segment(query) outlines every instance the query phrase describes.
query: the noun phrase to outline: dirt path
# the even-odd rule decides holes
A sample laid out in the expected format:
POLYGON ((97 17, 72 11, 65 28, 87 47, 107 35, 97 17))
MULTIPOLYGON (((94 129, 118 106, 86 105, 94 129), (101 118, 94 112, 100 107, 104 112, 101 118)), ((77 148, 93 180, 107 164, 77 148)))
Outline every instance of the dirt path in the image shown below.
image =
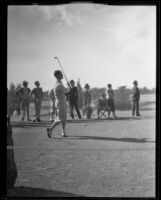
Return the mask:
POLYGON ((13 135, 15 151, 15 158, 18 169, 18 178, 16 182, 16 196, 37 196, 46 197, 63 196, 116 197, 155 197, 155 124, 154 113, 144 112, 144 117, 132 119, 121 120, 104 120, 100 121, 94 120, 88 123, 84 122, 80 123, 67 123, 67 132, 69 137, 65 138, 61 138, 60 133, 60 127, 57 127, 53 135, 56 139, 48 139, 46 133, 46 128, 49 123, 45 122, 42 126, 34 125, 17 126, 18 124, 13 127, 13 135))

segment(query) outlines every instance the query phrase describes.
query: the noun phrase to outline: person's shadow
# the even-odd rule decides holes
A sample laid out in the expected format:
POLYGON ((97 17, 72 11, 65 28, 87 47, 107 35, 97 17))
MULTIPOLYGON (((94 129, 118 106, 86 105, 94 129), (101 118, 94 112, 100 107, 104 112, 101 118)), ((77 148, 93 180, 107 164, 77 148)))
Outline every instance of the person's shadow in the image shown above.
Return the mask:
POLYGON ((40 188, 36 188, 23 186, 19 186, 14 188, 14 193, 15 191, 14 197, 83 197, 83 196, 71 193, 59 191, 48 190, 40 188))
POLYGON ((88 140, 99 140, 114 141, 126 142, 141 143, 149 143, 147 142, 151 143, 155 143, 155 141, 147 140, 150 138, 119 138, 109 137, 93 136, 70 136, 65 139, 73 139, 88 140))

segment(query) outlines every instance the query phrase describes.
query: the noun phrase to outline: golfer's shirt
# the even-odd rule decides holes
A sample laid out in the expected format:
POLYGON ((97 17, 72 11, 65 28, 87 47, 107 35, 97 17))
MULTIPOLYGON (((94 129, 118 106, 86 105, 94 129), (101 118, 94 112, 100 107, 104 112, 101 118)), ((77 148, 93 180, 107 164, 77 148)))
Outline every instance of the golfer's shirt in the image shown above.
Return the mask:
POLYGON ((66 107, 66 100, 65 96, 66 90, 61 81, 57 81, 57 82, 54 87, 55 102, 55 107, 59 109, 64 107, 65 105, 66 107))

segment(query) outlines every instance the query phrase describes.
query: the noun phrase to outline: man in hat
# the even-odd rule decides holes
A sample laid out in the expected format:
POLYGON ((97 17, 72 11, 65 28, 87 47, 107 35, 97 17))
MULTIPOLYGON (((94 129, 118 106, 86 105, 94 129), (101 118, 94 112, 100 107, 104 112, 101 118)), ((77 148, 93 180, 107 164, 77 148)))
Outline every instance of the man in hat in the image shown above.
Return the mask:
POLYGON ((40 117, 40 113, 41 107, 43 96, 43 91, 41 87, 40 88, 40 84, 39 81, 35 81, 35 85, 36 87, 32 89, 31 93, 30 94, 31 99, 33 95, 33 97, 35 106, 35 119, 34 117, 33 122, 37 121, 39 122, 41 121, 40 117))
POLYGON ((89 91, 90 87, 89 84, 85 84, 85 87, 84 85, 85 90, 83 94, 83 114, 86 115, 86 118, 89 119, 91 118, 92 111, 91 104, 91 95, 89 91))
POLYGON ((66 94, 68 97, 70 110, 70 114, 72 118, 73 120, 74 118, 73 109, 74 107, 76 111, 79 118, 80 119, 81 119, 81 115, 79 111, 78 104, 78 95, 77 86, 76 88, 74 80, 71 80, 70 82, 71 88, 70 86, 70 91, 67 93, 66 94))
POLYGON ((63 79, 63 75, 61 71, 60 70, 56 70, 55 72, 54 70, 54 75, 56 79, 56 83, 53 89, 54 89, 55 102, 56 112, 57 115, 55 120, 49 128, 47 128, 47 134, 49 138, 51 138, 52 132, 55 127, 60 124, 61 124, 62 130, 62 137, 67 137, 65 129, 66 125, 67 106, 66 102, 66 98, 65 93, 66 95, 66 90, 61 80, 63 79))
POLYGON ((30 121, 31 121, 29 117, 29 108, 30 98, 29 94, 31 90, 28 88, 28 83, 27 81, 23 81, 23 87, 19 88, 16 92, 16 95, 19 97, 20 101, 20 106, 22 110, 22 115, 20 119, 22 121, 24 121, 25 115, 25 109, 27 112, 27 120, 30 121))
POLYGON ((139 110, 139 105, 140 95, 140 91, 138 87, 138 82, 135 80, 133 83, 134 86, 133 87, 131 92, 132 96, 132 116, 134 116, 135 115, 135 111, 136 111, 136 116, 141 116, 139 110))
POLYGON ((107 86, 108 90, 107 88, 108 102, 108 106, 109 106, 114 118, 116 118, 117 117, 115 113, 115 107, 114 96, 114 92, 112 88, 112 86, 113 85, 109 84, 107 86))

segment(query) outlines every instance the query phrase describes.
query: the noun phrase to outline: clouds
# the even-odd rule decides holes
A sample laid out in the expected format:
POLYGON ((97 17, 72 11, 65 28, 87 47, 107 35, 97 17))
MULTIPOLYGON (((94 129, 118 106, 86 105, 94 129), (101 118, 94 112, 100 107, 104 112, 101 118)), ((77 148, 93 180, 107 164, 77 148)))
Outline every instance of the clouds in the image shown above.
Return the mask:
POLYGON ((40 19, 45 21, 48 22, 52 22, 52 21, 56 24, 54 25, 62 26, 60 25, 72 26, 76 24, 82 24, 85 22, 86 18, 80 14, 79 9, 74 9, 75 11, 74 13, 73 10, 72 5, 70 5, 66 4, 68 5, 63 5, 45 6, 33 6, 27 11, 34 17, 39 16, 40 19))
POLYGON ((135 77, 143 78, 143 82, 147 83, 151 79, 151 85, 155 83, 155 28, 155 7, 151 6, 108 6, 89 4, 68 4, 64 5, 44 6, 9 6, 8 13, 8 80, 17 81, 21 79, 25 79, 33 81, 34 77, 44 84, 45 89, 52 85, 52 80, 51 71, 55 70, 58 66, 52 59, 53 56, 58 56, 65 67, 65 70, 68 76, 75 79, 79 77, 84 83, 87 81, 93 85, 90 86, 101 86, 108 81, 112 82, 115 87, 130 81, 135 77), (12 75, 15 71, 19 71, 19 75, 17 74, 12 75), (148 72, 148 77, 143 76, 145 72, 148 72), (138 77, 137 70, 141 72, 138 77), (31 70, 32 72, 32 80, 31 79, 31 70), (98 77, 102 77, 101 81, 98 77))

